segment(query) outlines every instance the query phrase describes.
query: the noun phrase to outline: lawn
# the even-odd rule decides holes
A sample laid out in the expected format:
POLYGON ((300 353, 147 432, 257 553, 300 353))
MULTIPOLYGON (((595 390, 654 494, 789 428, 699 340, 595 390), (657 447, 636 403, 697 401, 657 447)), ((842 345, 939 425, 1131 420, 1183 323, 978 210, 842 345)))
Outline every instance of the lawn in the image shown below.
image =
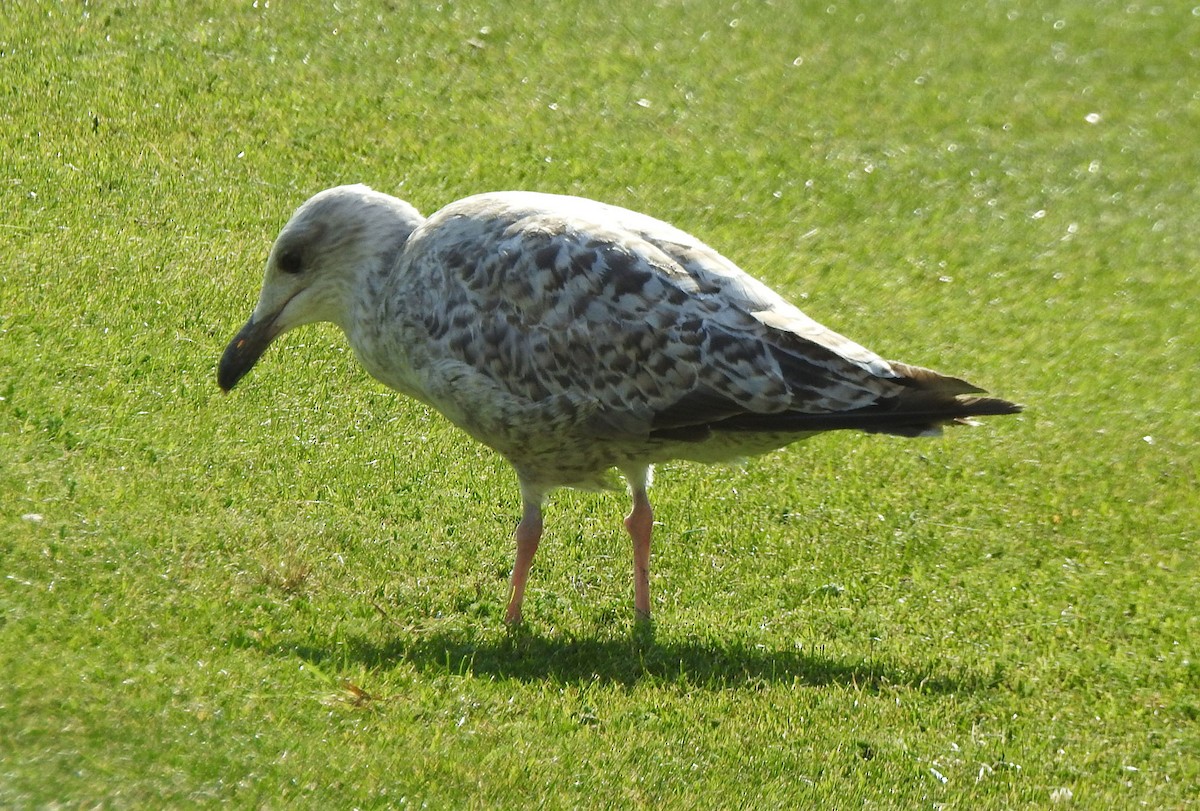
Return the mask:
POLYGON ((1200 218, 1200 12, 1189 3, 1096 2, 553 2, 516 11, 501 3, 256 2, 233 3, 7 3, 0 31, 0 806, 15 808, 307 807, 812 808, 1188 807, 1200 804, 1197 526, 1200 218), (292 210, 316 190, 361 181, 430 211, 473 192, 511 187, 580 194, 651 213, 702 237, 826 324, 888 356, 962 376, 1029 409, 932 442, 832 433, 732 469, 666 464, 657 472, 652 631, 634 627, 623 494, 556 493, 519 631, 500 622, 520 498, 506 463, 427 409, 372 382, 332 326, 286 336, 229 397, 215 386, 216 359, 253 305, 270 242, 292 210))

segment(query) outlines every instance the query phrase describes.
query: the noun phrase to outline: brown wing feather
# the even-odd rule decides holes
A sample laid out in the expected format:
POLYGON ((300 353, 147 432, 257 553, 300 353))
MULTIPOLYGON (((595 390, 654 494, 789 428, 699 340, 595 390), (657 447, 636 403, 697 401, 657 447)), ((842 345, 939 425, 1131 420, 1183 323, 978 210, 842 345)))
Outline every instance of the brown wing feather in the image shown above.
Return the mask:
MULTIPOLYGON (((579 407, 591 431, 700 440, 717 431, 805 432, 847 428, 908 434, 925 432, 943 422, 1013 407, 1003 401, 959 398, 979 390, 963 381, 920 368, 889 362, 812 320, 706 245, 666 224, 642 215, 584 200, 548 208, 540 195, 480 198, 429 218, 443 232, 437 246, 448 279, 436 295, 455 328, 446 332, 442 351, 532 410, 563 396, 579 407)), ((433 344, 439 344, 437 325, 432 325, 433 344)))

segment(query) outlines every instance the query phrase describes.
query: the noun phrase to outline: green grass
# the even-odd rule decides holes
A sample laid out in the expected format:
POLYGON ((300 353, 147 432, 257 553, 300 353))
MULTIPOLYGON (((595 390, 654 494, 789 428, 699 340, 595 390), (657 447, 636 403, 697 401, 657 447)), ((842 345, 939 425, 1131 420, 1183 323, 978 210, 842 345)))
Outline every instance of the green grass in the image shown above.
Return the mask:
POLYGON ((234 806, 293 807, 1184 807, 1198 803, 1197 421, 1200 128, 1200 15, 1186 3, 555 3, 517 13, 500 4, 340 3, 7 4, 0 45, 0 806, 19 808, 234 806), (434 414, 371 383, 331 327, 284 338, 231 397, 216 391, 215 360, 252 305, 270 241, 293 208, 318 189, 353 180, 404 196, 426 212, 470 192, 513 187, 582 194, 653 213, 701 236, 829 324, 887 355, 962 375, 1030 408, 936 443, 828 435, 735 470, 671 464, 658 472, 653 635, 633 629, 623 497, 562 492, 553 498, 521 633, 500 624, 518 500, 513 473, 434 414))

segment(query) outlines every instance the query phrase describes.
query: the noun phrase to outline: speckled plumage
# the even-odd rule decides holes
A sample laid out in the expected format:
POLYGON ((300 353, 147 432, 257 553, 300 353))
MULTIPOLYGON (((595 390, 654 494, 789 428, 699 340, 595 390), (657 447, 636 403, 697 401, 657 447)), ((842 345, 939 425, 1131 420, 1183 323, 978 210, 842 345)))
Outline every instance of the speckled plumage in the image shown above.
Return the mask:
MULTIPOLYGON (((652 463, 674 458, 720 461, 762 453, 823 430, 847 428, 912 436, 938 433, 941 424, 1019 409, 1006 401, 975 396, 980 390, 960 380, 885 359, 817 323, 696 238, 651 217, 586 199, 525 192, 500 192, 466 197, 424 219, 406 203, 359 186, 328 189, 305 203, 283 229, 273 248, 259 305, 222 360, 220 382, 227 390, 245 373, 275 336, 303 323, 327 319, 341 326, 360 361, 381 382, 434 406, 459 427, 505 456, 517 471, 525 504, 524 534, 540 536, 542 498, 554 486, 611 487, 613 469, 624 472, 636 500, 629 531, 649 555, 649 504, 639 513, 652 463)), ((524 577, 515 570, 509 620, 519 619, 524 577)), ((639 586, 638 613, 648 615, 649 603, 639 586)))

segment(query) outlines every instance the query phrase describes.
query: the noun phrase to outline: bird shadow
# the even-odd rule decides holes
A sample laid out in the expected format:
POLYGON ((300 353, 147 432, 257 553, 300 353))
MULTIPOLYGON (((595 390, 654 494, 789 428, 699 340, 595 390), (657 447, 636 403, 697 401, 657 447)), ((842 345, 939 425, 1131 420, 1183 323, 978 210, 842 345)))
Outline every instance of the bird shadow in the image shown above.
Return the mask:
POLYGON ((874 655, 836 655, 825 651, 824 646, 775 648, 739 640, 688 639, 659 641, 651 629, 637 628, 628 637, 587 638, 558 633, 547 634, 522 628, 511 632, 464 629, 442 630, 377 639, 361 636, 343 636, 328 646, 299 641, 271 645, 273 652, 291 654, 320 667, 381 669, 407 663, 422 674, 470 676, 489 679, 567 684, 593 682, 631 687, 641 684, 673 684, 712 689, 758 689, 779 684, 811 686, 842 685, 874 693, 899 688, 939 694, 979 691, 987 687, 985 680, 970 674, 949 674, 940 668, 941 662, 895 664, 874 655))

